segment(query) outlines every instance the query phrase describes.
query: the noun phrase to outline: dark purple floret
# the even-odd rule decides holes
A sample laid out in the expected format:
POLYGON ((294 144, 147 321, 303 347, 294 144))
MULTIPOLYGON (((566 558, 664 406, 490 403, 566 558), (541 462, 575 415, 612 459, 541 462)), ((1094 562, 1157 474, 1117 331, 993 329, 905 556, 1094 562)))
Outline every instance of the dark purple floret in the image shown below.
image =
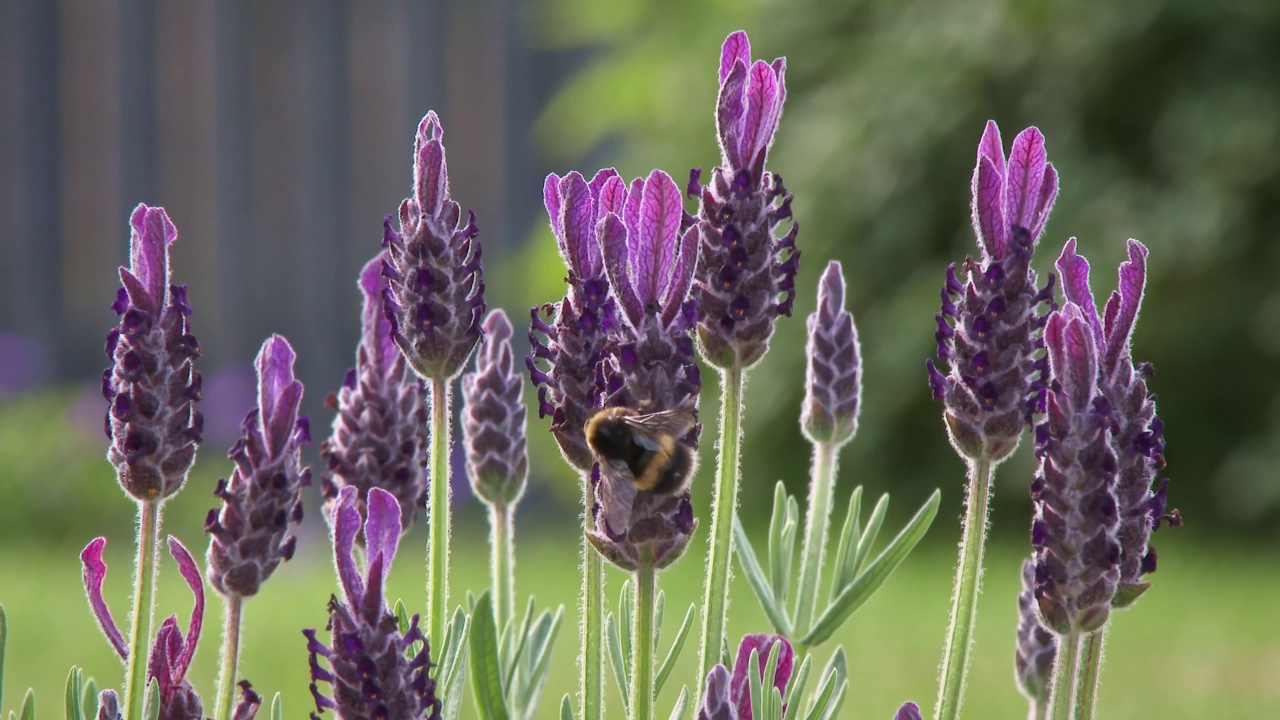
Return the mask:
POLYGON ((469 477, 475 494, 489 504, 509 506, 517 502, 524 492, 528 474, 528 460, 526 444, 526 411, 522 399, 523 379, 514 369, 511 341, 513 327, 502 309, 489 313, 484 325, 485 338, 478 352, 476 370, 462 377, 464 407, 462 418, 469 477))
POLYGON ((1090 323, 1073 303, 1049 315, 1045 336, 1052 382, 1046 396, 1046 420, 1037 433, 1037 453, 1041 463, 1031 490, 1036 513, 1032 525, 1032 542, 1036 564, 1034 593, 1044 626, 1058 634, 1095 631, 1106 623, 1119 579, 1120 545, 1115 536, 1119 515, 1114 491, 1118 467, 1112 432, 1114 421, 1111 406, 1096 388, 1100 355, 1090 323))
POLYGON ((806 319, 808 329, 806 391, 801 414, 802 428, 809 440, 840 445, 850 441, 856 432, 861 390, 861 361, 857 332, 852 315, 845 308, 845 283, 840 263, 832 260, 820 280, 817 310, 806 319))
POLYGON ((1015 662, 1015 680, 1021 692, 1035 705, 1042 705, 1048 701, 1051 675, 1056 654, 1057 642, 1055 636, 1040 623, 1037 612, 1037 604, 1034 597, 1035 575, 1035 561, 1029 557, 1022 562, 1022 590, 1018 597, 1019 616, 1016 633, 1015 662))
POLYGON ((392 326, 384 310, 384 293, 387 283, 380 272, 387 255, 385 251, 366 264, 358 281, 364 298, 361 339, 356 352, 356 367, 349 371, 340 389, 326 400, 326 405, 336 410, 330 437, 321 444, 321 456, 325 464, 320 483, 328 517, 342 488, 353 485, 358 491, 357 505, 363 518, 365 501, 370 488, 377 487, 395 495, 402 512, 401 522, 406 531, 412 527, 425 506, 426 484, 422 467, 427 453, 425 393, 420 379, 410 373, 405 359, 392 338, 392 326))
POLYGON ((703 357, 715 367, 751 367, 766 353, 776 317, 791 314, 800 255, 795 243, 799 225, 791 217, 791 197, 779 177, 764 170, 765 161, 776 131, 786 96, 786 58, 752 61, 749 39, 744 31, 729 34, 723 45, 719 69, 719 92, 716 115, 723 166, 713 169, 710 184, 704 188, 699 185, 700 170, 691 171, 687 193, 700 195, 701 205, 697 219, 700 234, 698 270, 693 292, 700 317, 698 336, 703 357), (783 237, 774 234, 784 220, 791 220, 790 229, 783 237))
MULTIPOLYGON (((1165 467, 1163 425, 1155 410, 1155 396, 1147 392, 1146 379, 1153 373, 1149 364, 1134 365, 1129 344, 1145 286, 1147 248, 1134 239, 1127 242, 1128 260, 1120 265, 1118 289, 1112 293, 1100 318, 1089 285, 1089 261, 1076 253, 1076 239, 1068 240, 1057 263, 1067 302, 1077 306, 1091 327, 1100 352, 1098 389, 1110 405, 1119 471, 1115 491, 1121 521, 1116 533, 1120 544, 1120 585, 1112 604, 1117 607, 1129 607, 1150 585, 1142 576, 1155 570, 1155 551, 1147 542, 1165 514, 1167 477, 1157 485, 1157 474, 1165 467)), ((1175 523, 1177 516, 1167 516, 1175 523)))
POLYGON ((1044 345, 1040 336, 1045 320, 1037 311, 1041 304, 1052 302, 1053 276, 1044 288, 1036 289, 1037 275, 1030 267, 1032 254, 1058 191, 1057 171, 1047 162, 1043 135, 1034 127, 1026 129, 1015 138, 1007 165, 996 124, 989 121, 978 149, 978 159, 973 178, 973 224, 981 254, 977 260, 967 259, 962 266, 965 282, 956 277, 955 266, 949 266, 942 292, 942 308, 937 317, 937 354, 947 371, 938 370, 932 359, 927 361, 932 396, 945 404, 944 417, 953 445, 964 458, 997 462, 1012 454, 1033 414, 1040 411, 1048 367, 1035 356, 1044 345))
POLYGON ((298 416, 304 388, 294 376, 295 353, 283 336, 274 335, 264 343, 256 361, 258 380, 258 406, 248 414, 242 426, 242 435, 228 454, 236 465, 229 479, 220 481, 214 494, 222 500, 222 507, 210 511, 205 528, 212 538, 207 554, 209 583, 223 596, 254 596, 279 565, 292 557, 297 539, 288 532, 302 520, 301 487, 311 485, 311 471, 301 465, 301 447, 310 442, 307 418, 298 416))
POLYGON ((329 602, 331 643, 327 646, 318 639, 316 630, 304 630, 311 664, 311 689, 318 714, 330 709, 343 720, 377 720, 394 718, 440 720, 442 703, 436 696, 436 682, 429 674, 434 665, 430 660, 429 644, 418 627, 418 615, 413 616, 408 632, 401 633, 396 618, 386 603, 384 582, 391 569, 401 534, 401 512, 393 495, 378 488, 369 489, 363 532, 366 542, 365 574, 361 575, 354 558, 356 538, 362 528, 356 487, 342 487, 331 514, 335 563, 343 597, 333 596, 329 602), (321 694, 319 683, 330 684, 332 697, 321 694), (407 652, 418 641, 423 648, 412 657, 407 652))
POLYGON ((788 684, 794 668, 794 649, 783 636, 764 634, 750 634, 743 637, 738 649, 732 677, 724 665, 716 664, 706 677, 706 688, 703 705, 698 716, 698 720, 753 720, 749 680, 751 651, 757 652, 761 680, 769 687, 775 688, 781 697, 786 698, 788 684), (782 643, 774 676, 771 681, 764 677, 768 658, 776 643, 782 643))
POLYGON ((707 675, 703 697, 703 703, 696 720, 739 720, 737 710, 730 696, 730 674, 727 668, 722 664, 716 664, 707 675))
POLYGON ((442 125, 433 110, 420 121, 415 144, 413 196, 403 201, 398 211, 399 232, 392 228, 392 214, 384 222, 384 245, 390 252, 383 271, 389 281, 386 311, 392 322, 391 335, 415 371, 424 378, 450 380, 462 371, 481 335, 480 321, 485 311, 480 242, 473 212, 463 224, 459 205, 450 198, 442 125))
POLYGON ((600 170, 589 183, 576 171, 561 177, 549 174, 544 184, 544 202, 560 253, 568 269, 566 296, 560 302, 531 310, 530 353, 525 360, 533 384, 538 389, 539 417, 552 417, 550 428, 568 462, 581 471, 589 471, 594 461, 582 430, 587 420, 600 405, 600 393, 596 387, 598 368, 603 359, 606 339, 619 330, 616 308, 605 272, 604 261, 597 237, 600 222, 611 213, 622 214, 627 198, 627 186, 614 169, 600 170))
POLYGON ((186 297, 186 286, 170 285, 168 246, 177 239, 177 231, 163 209, 139 204, 131 215, 131 267, 119 269, 122 286, 112 307, 120 317, 119 325, 108 334, 106 350, 112 364, 103 374, 103 393, 109 403, 105 426, 111 441, 107 458, 115 466, 121 487, 139 501, 156 501, 171 496, 182 487, 201 438, 202 420, 193 404, 201 398, 200 374, 192 368, 201 351, 187 324, 191 309, 186 297))
POLYGON ((919 707, 916 703, 908 701, 901 706, 895 714, 894 720, 924 720, 919 707))
POLYGON ((99 692, 98 707, 96 718, 98 720, 123 720, 123 715, 117 692, 113 689, 106 689, 99 692))
POLYGON ((240 688, 241 696, 232 710, 231 720, 253 720, 262 704, 262 697, 252 690, 251 683, 245 679, 236 684, 240 688))

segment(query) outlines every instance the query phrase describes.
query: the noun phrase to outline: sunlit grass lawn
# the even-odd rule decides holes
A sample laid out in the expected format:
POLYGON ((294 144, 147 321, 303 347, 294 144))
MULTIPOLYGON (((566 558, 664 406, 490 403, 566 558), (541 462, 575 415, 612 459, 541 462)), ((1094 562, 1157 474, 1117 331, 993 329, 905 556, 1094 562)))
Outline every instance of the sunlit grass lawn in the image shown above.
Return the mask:
MULTIPOLYGON (((1280 575, 1275 554, 1260 556, 1225 547, 1200 547, 1188 536, 1162 532, 1161 565, 1153 591, 1133 611, 1119 615, 1108 638, 1100 718, 1280 718, 1280 575)), ((848 651, 852 684, 842 717, 887 720, 906 698, 931 707, 951 582, 952 550, 937 542, 911 558, 836 638, 848 651)), ((11 630, 4 704, 12 709, 26 686, 35 686, 43 717, 60 716, 63 684, 70 664, 80 663, 105 685, 118 685, 121 670, 92 621, 80 585, 80 573, 74 549, 56 553, 44 547, 25 549, 10 541, 0 552, 0 600, 8 610, 11 630)), ((335 587, 331 565, 314 536, 308 536, 300 552, 248 605, 243 672, 264 693, 284 692, 287 718, 302 718, 311 709, 302 627, 323 627, 325 600, 335 587)), ((967 718, 1022 718, 1026 707, 1012 685, 1011 658, 1019 557, 1014 547, 994 547, 989 554, 965 712, 967 718)), ((568 527, 563 534, 519 538, 516 592, 536 594, 540 603, 566 604, 566 614, 540 716, 551 718, 562 694, 575 688, 577 545, 568 527)), ((659 581, 668 592, 668 636, 690 603, 699 603, 704 548, 699 544, 659 581)), ((487 549, 483 535, 465 527, 455 535, 453 601, 462 601, 466 590, 487 587, 487 549)), ((423 606, 425 552, 420 534, 409 536, 391 578, 391 597, 402 596, 410 606, 423 606)), ((203 637, 192 675, 198 690, 211 697, 222 605, 210 595, 203 637)), ((125 627, 130 569, 129 537, 110 539, 108 591, 119 622, 125 627)), ((730 623, 734 634, 765 630, 764 618, 745 583, 735 576, 730 623)), ((167 558, 161 581, 161 616, 176 612, 185 628, 191 605, 189 595, 167 558)), ((658 707, 669 708, 681 686, 696 674, 696 629, 658 707)), ((608 717, 622 717, 615 691, 608 717)), ((610 593, 616 596, 623 576, 610 577, 610 593)), ((463 717, 474 715, 468 698, 463 717)), ((204 538, 192 536, 193 552, 204 538)), ((939 518, 935 536, 949 519, 939 518)), ((823 662, 831 648, 820 649, 823 662)))

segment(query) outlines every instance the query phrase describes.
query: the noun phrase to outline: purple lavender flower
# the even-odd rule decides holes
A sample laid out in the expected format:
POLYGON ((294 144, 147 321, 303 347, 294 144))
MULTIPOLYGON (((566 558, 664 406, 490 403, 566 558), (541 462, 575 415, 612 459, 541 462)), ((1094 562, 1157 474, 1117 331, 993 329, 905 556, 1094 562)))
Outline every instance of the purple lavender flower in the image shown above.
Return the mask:
POLYGON ((177 231, 163 209, 139 204, 131 214, 131 267, 119 269, 122 286, 112 307, 121 318, 119 325, 107 335, 106 351, 113 364, 104 371, 102 392, 111 405, 106 417, 106 431, 112 441, 107 458, 115 466, 120 484, 129 495, 140 501, 157 501, 173 495, 182 487, 201 438, 202 419, 194 404, 201 396, 201 378, 192 365, 201 352, 197 340, 189 333, 187 319, 191 312, 184 285, 170 285, 168 246, 177 239, 177 231))
POLYGON ((461 371, 481 336, 480 321, 485 311, 480 242, 473 212, 463 226, 459 204, 450 199, 442 126, 434 110, 424 117, 418 128, 415 146, 413 197, 404 200, 399 207, 399 231, 392 229, 392 214, 385 219, 383 245, 389 249, 389 256, 382 270, 390 282, 386 294, 387 317, 392 321, 391 335, 415 371, 424 378, 450 380, 461 371))
POLYGON ((98 710, 96 716, 97 720, 123 720, 123 716, 117 692, 113 689, 106 689, 99 692, 98 710))
POLYGON ((802 429, 811 441, 840 445, 849 441, 856 433, 861 387, 861 362, 857 332, 852 315, 845 308, 845 283, 840 263, 832 260, 820 280, 817 310, 807 318, 808 331, 806 389, 801 416, 802 429))
POLYGON ((589 183, 576 171, 561 177, 550 173, 544 184, 544 201, 560 253, 569 269, 567 295, 555 306, 548 305, 531 310, 532 326, 529 335, 531 354, 525 358, 533 385, 538 388, 540 418, 551 416, 551 429, 568 463, 582 471, 589 471, 594 461, 584 435, 584 424, 600 403, 596 382, 607 336, 619 330, 615 302, 611 295, 598 238, 599 224, 609 213, 622 214, 627 197, 627 187, 613 168, 599 171, 589 183))
POLYGON ((264 343, 256 360, 258 380, 258 403, 242 423, 242 436, 228 453, 236 465, 229 480, 220 480, 214 494, 222 500, 222 508, 209 511, 204 528, 212 537, 207 554, 209 583, 223 596, 254 596, 282 561, 292 559, 297 538, 287 532, 302 519, 301 487, 311 485, 311 471, 301 466, 301 446, 310 442, 308 418, 298 415, 304 388, 294 377, 293 367, 296 355, 284 337, 275 334, 264 343))
POLYGON ((945 403, 944 418, 954 447, 966 459, 998 462, 1013 452, 1037 405, 1046 379, 1044 362, 1032 356, 1044 345, 1038 336, 1045 320, 1035 314, 1040 303, 1052 301, 1053 276, 1044 288, 1036 291, 1037 275, 1030 267, 1032 253, 1058 192, 1057 171, 1047 162, 1043 135, 1034 127, 1026 129, 1015 138, 1007 166, 996 124, 989 121, 978 149, 978 159, 973 178, 973 224, 981 254, 978 260, 967 259, 962 267, 968 278, 963 285, 950 265, 942 292, 942 310, 937 316, 938 357, 950 368, 945 375, 928 359, 929 378, 934 398, 945 403))
POLYGON ((388 285, 380 272, 388 253, 381 253, 364 266, 359 283, 363 293, 362 336, 356 352, 356 366, 349 370, 341 388, 325 402, 337 411, 330 436, 320 447, 325 466, 321 479, 321 489, 326 501, 326 516, 330 516, 342 487, 355 486, 359 492, 357 501, 362 517, 369 488, 378 487, 396 496, 402 515, 402 528, 412 528, 425 505, 426 485, 422 465, 426 456, 426 419, 425 394, 421 381, 409 373, 405 358, 392 339, 392 324, 384 311, 384 291, 388 285))
POLYGON ((344 596, 333 596, 329 602, 331 645, 321 643, 312 629, 304 630, 311 664, 311 690, 319 713, 331 708, 339 718, 406 718, 440 720, 442 703, 436 696, 436 683, 429 674, 434 665, 430 660, 429 643, 418 628, 418 615, 413 616, 408 632, 401 634, 396 618, 386 604, 384 583, 396 554, 401 533, 401 512, 393 495, 377 487, 369 489, 364 533, 367 551, 366 574, 361 577, 353 554, 361 523, 356 487, 343 486, 331 514, 335 565, 344 596), (331 685, 333 698, 322 695, 317 684, 323 682, 331 685), (416 642, 423 643, 421 651, 411 657, 406 652, 416 642), (327 670, 320 665, 321 657, 330 665, 327 670))
POLYGON ((232 710, 231 720, 254 720, 262 702, 262 697, 252 690, 251 684, 246 680, 242 680, 237 684, 241 692, 241 697, 232 710))
POLYGON ((692 171, 687 192, 702 199, 697 221, 700 232, 698 277, 693 290, 701 318, 697 329, 703 356, 712 364, 725 369, 735 364, 747 369, 766 353, 776 317, 791 314, 800 255, 795 243, 799 225, 794 221, 785 237, 775 237, 774 231, 783 220, 790 219, 792 198, 779 177, 764 170, 765 160, 777 129, 786 95, 786 58, 752 62, 749 38, 740 30, 728 36, 723 44, 719 70, 719 92, 716 115, 722 165, 713 170, 710 184, 704 188, 699 184, 700 170, 692 171))
POLYGON ((509 506, 517 502, 524 491, 528 474, 528 461, 525 436, 526 412, 522 399, 523 379, 514 371, 511 345, 512 325, 502 309, 490 313, 484 324, 486 339, 479 351, 475 371, 463 376, 462 385, 465 402, 463 420, 468 472, 475 494, 489 504, 509 506))
POLYGON ((1020 691, 1037 707, 1048 701, 1050 681, 1056 654, 1057 640, 1040 622, 1037 613, 1037 604, 1034 597, 1035 575, 1035 560, 1029 557, 1022 562, 1022 591, 1018 596, 1019 619, 1016 632, 1015 663, 1015 680, 1020 691))
POLYGON ((703 705, 698 716, 698 720, 753 720, 749 680, 750 656, 753 650, 757 652, 761 680, 768 680, 764 677, 765 665, 775 643, 782 643, 777 665, 771 684, 783 698, 794 667, 794 649, 783 636, 764 634, 750 634, 744 636, 739 646, 732 677, 723 665, 718 664, 709 671, 703 705))
POLYGON ((1119 579, 1120 546, 1114 534, 1119 518, 1114 491, 1118 466, 1111 431, 1114 420, 1111 405, 1096 387, 1100 356, 1091 324, 1077 306, 1070 303, 1049 315, 1045 336, 1052 382, 1046 394, 1047 420, 1035 429, 1040 467, 1031 488, 1036 514, 1031 528, 1035 562, 1035 594, 1042 622, 1055 633, 1092 632, 1103 626, 1109 616, 1109 606, 1119 579))
POLYGON ((903 704, 895 714, 894 720, 924 720, 919 707, 916 703, 908 701, 903 704))
MULTIPOLYGON (((195 653, 201 631, 205 601, 200 571, 193 557, 181 542, 170 535, 168 542, 170 553, 178 564, 179 571, 194 595, 194 605, 185 639, 178 627, 176 616, 171 616, 162 623, 149 654, 148 674, 158 683, 160 707, 159 720, 199 720, 203 717, 201 700, 186 676, 195 653)), ((106 539, 99 537, 90 542, 81 553, 84 585, 96 620, 109 642, 123 661, 128 662, 128 650, 123 636, 113 620, 102 592, 107 570, 103 555, 106 539)))
POLYGON ((1129 344, 1145 286, 1147 248, 1132 238, 1127 242, 1128 260, 1119 266, 1118 289, 1111 294, 1104 311, 1105 322, 1099 317, 1089 285, 1089 263, 1076 252, 1076 239, 1068 239, 1057 264, 1067 302, 1077 307, 1090 326, 1100 354, 1098 390, 1110 405, 1114 423, 1112 428, 1119 467, 1115 491, 1121 521, 1116 532, 1120 545, 1120 583, 1112 605, 1127 608, 1151 585, 1141 577, 1156 569, 1156 550, 1147 544, 1151 533, 1167 517, 1171 523, 1181 523, 1178 516, 1165 516, 1168 478, 1164 478, 1153 493, 1156 476, 1164 466, 1163 424, 1155 411, 1155 396, 1147 392, 1146 379, 1154 373, 1149 363, 1134 365, 1129 344))

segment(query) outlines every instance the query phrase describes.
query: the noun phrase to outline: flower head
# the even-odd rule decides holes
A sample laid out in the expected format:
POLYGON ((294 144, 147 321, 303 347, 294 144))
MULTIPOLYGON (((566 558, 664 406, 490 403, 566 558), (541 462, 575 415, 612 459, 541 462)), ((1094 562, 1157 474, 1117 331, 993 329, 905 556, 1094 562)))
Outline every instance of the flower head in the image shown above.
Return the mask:
POLYGON ((123 716, 117 692, 113 689, 106 689, 99 692, 97 720, 123 720, 123 716))
POLYGON ((908 701, 901 706, 895 714, 894 720, 924 720, 919 707, 916 703, 908 701))
POLYGON ((700 316, 698 335, 703 356, 716 367, 750 367, 766 353, 776 317, 791 314, 800 254, 795 244, 799 224, 793 221, 789 232, 781 239, 773 234, 781 222, 791 218, 791 197, 779 177, 764 170, 765 161, 778 125, 786 95, 786 59, 752 61, 749 41, 745 32, 729 34, 723 45, 719 69, 720 86, 716 116, 723 165, 713 170, 710 184, 704 188, 699 184, 700 170, 692 172, 687 192, 702 199, 697 221, 699 232, 699 271, 693 290, 700 316))
POLYGON ((1057 643, 1055 636, 1040 623, 1037 613, 1037 604, 1034 597, 1035 575, 1035 559, 1027 558, 1022 563, 1022 590, 1018 597, 1019 618, 1016 631, 1015 664, 1015 679, 1019 689, 1033 704, 1042 705, 1048 701, 1050 678, 1055 660, 1057 643))
POLYGON ((1039 337, 1045 318, 1037 315, 1038 305, 1052 300, 1053 277, 1043 289, 1036 289, 1037 275, 1030 267, 1032 253, 1058 191, 1057 171, 1047 161, 1043 137, 1035 127, 1027 128, 1015 138, 1007 165, 996 124, 989 121, 978 149, 978 159, 973 178, 973 223, 981 255, 977 260, 967 259, 962 267, 967 279, 962 284, 953 265, 948 268, 937 325, 938 358, 949 366, 946 375, 936 368, 931 358, 927 363, 934 399, 944 401, 944 417, 953 445, 966 459, 998 462, 1013 452, 1036 406, 1047 377, 1044 361, 1033 357, 1044 344, 1039 337))
POLYGON ((817 309, 807 320, 808 331, 806 389, 801 418, 802 429, 812 441, 842 444, 851 439, 856 432, 861 388, 861 361, 857 332, 852 315, 845 308, 845 283, 840 263, 832 260, 820 280, 817 309))
POLYGON ((391 336, 415 371, 424 378, 451 379, 461 371, 481 336, 480 321, 485 309, 480 246, 474 213, 470 213, 467 222, 462 224, 460 206, 450 198, 442 127, 437 115, 430 111, 419 124, 415 146, 413 196, 400 203, 398 232, 392 227, 393 215, 388 215, 384 223, 384 246, 390 251, 382 269, 390 284, 386 291, 386 313, 392 323, 391 336))
POLYGON ((1155 396, 1147 392, 1146 380, 1154 371, 1148 363, 1135 366, 1129 345, 1145 287, 1147 248, 1132 238, 1127 242, 1128 260, 1119 266, 1118 290, 1113 291, 1100 318, 1090 290, 1088 261, 1076 253, 1076 239, 1068 239, 1057 264, 1067 302, 1077 307, 1089 325, 1100 354, 1097 380, 1099 393, 1110 405, 1118 466, 1115 494, 1121 520, 1116 532, 1120 545, 1120 584, 1112 605, 1126 608, 1151 585, 1142 576, 1156 569, 1156 552, 1147 542, 1163 518, 1179 524, 1179 515, 1165 516, 1167 477, 1156 487, 1156 477, 1164 466, 1163 424, 1155 411, 1155 396))
POLYGON ((474 492, 487 503, 506 506, 515 504, 524 492, 528 474, 528 461, 526 445, 526 411, 522 399, 523 380, 514 370, 511 345, 512 325, 502 309, 490 313, 484 324, 486 338, 479 350, 475 371, 462 376, 462 386, 464 398, 463 424, 468 472, 474 492))
POLYGON ((698 714, 698 720, 753 720, 749 679, 750 657, 753 651, 757 653, 761 680, 769 683, 768 687, 775 688, 781 697, 786 698, 788 684, 794 667, 794 652, 789 642, 781 636, 764 634, 751 634, 744 636, 739 646, 732 677, 723 665, 717 664, 708 674, 703 706, 698 714), (768 658, 776 643, 781 643, 776 670, 771 682, 764 675, 768 658))
POLYGON ((1113 413, 1109 401, 1097 391, 1099 353, 1090 324, 1076 305, 1069 303, 1049 316, 1045 336, 1052 382, 1046 394, 1046 421, 1035 429, 1040 466, 1031 488, 1036 514, 1031 528, 1035 562, 1035 596, 1043 623, 1054 633, 1091 632, 1105 625, 1119 578, 1120 546, 1114 534, 1119 518, 1114 490, 1118 465, 1112 439, 1113 413))
POLYGON ((425 393, 420 380, 409 372, 405 358, 392 339, 392 324, 385 312, 384 292, 388 282, 380 274, 388 254, 384 251, 366 264, 358 281, 364 297, 361 339, 356 351, 356 366, 349 370, 341 388, 325 402, 337 411, 330 436, 320 447, 325 466, 321 479, 321 489, 326 501, 326 517, 330 517, 342 487, 353 486, 358 489, 357 503, 362 515, 369 489, 376 486, 394 495, 401 509, 402 528, 411 529, 425 505, 426 485, 422 467, 426 453, 426 418, 425 393))
POLYGON ((258 405, 244 419, 241 437, 228 453, 236 465, 229 480, 220 480, 214 494, 222 500, 222 508, 209 511, 205 529, 212 537, 207 555, 209 583, 223 596, 254 596, 280 563, 293 557, 297 538, 287 532, 302 520, 301 487, 311 485, 310 468, 301 467, 301 446, 311 441, 307 417, 298 415, 304 388, 294 376, 295 353, 283 336, 273 335, 261 348, 256 361, 258 380, 258 405))
POLYGON ((339 718, 406 718, 439 720, 442 702, 435 696, 436 683, 429 674, 432 667, 428 642, 420 631, 416 614, 407 633, 401 633, 396 618, 386 603, 384 582, 396 554, 401 534, 401 512, 393 495, 379 488, 370 488, 367 499, 367 518, 363 526, 367 552, 364 576, 360 574, 353 555, 361 524, 356 487, 343 486, 331 514, 335 565, 343 595, 329 601, 331 645, 320 643, 315 630, 304 630, 310 659, 312 683, 311 689, 319 713, 331 708, 339 718), (333 698, 322 695, 317 684, 322 682, 331 685, 333 698), (422 650, 411 657, 406 652, 416 642, 423 642, 422 650), (329 664, 329 670, 320 665, 321 657, 329 664))
POLYGON ((164 210, 139 204, 131 216, 130 268, 120 267, 121 288, 112 307, 121 319, 108 335, 105 351, 113 364, 104 371, 102 392, 110 404, 106 419, 106 431, 112 442, 107 453, 124 491, 139 501, 156 501, 172 495, 182 487, 201 438, 203 421, 194 404, 201 396, 201 376, 192 368, 201 351, 197 340, 189 332, 187 319, 191 312, 184 285, 170 285, 168 246, 177 239, 177 231, 164 210))

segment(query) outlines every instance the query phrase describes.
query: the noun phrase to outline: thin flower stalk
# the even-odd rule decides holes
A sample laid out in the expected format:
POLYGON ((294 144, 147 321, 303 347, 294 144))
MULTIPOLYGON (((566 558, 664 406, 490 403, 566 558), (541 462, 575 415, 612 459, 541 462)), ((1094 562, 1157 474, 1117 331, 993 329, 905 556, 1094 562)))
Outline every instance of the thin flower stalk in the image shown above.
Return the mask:
POLYGON ((631 710, 631 720, 653 720, 655 712, 654 674, 655 670, 654 657, 656 578, 656 569, 650 566, 643 566, 634 572, 635 597, 631 644, 633 656, 631 661, 632 673, 629 684, 631 695, 629 706, 631 710))

